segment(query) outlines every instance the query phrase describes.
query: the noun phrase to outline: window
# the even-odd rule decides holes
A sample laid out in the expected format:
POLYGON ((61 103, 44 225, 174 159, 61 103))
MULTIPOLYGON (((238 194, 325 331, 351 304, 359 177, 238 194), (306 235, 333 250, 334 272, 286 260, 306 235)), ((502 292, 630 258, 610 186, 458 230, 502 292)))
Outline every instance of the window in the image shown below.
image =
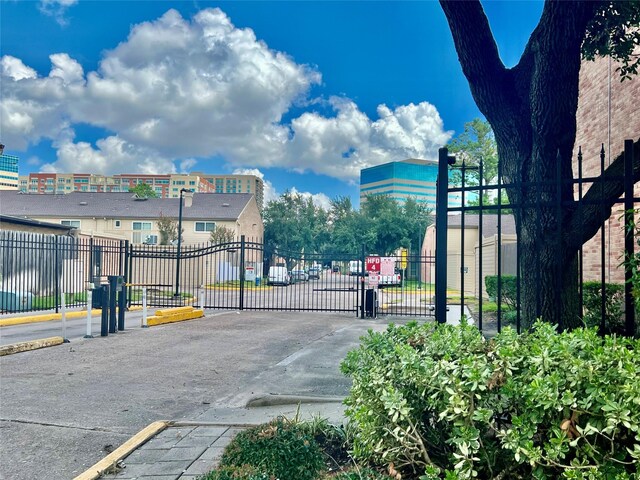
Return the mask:
POLYGON ((148 245, 156 245, 158 242, 158 236, 154 234, 149 234, 151 235, 146 235, 142 243, 148 245))
POLYGON ((136 244, 147 243, 147 238, 151 236, 148 232, 152 229, 152 222, 137 222, 133 221, 132 224, 132 228, 133 232, 132 237, 132 242, 136 244))
POLYGON ((120 228, 121 226, 121 221, 119 220, 115 220, 114 222, 115 228, 120 228))
POLYGON ((215 230, 215 222, 195 222, 195 231, 198 232, 211 232, 215 230))
POLYGON ((80 228, 80 220, 61 220, 61 225, 71 226, 72 227, 76 228, 80 228))

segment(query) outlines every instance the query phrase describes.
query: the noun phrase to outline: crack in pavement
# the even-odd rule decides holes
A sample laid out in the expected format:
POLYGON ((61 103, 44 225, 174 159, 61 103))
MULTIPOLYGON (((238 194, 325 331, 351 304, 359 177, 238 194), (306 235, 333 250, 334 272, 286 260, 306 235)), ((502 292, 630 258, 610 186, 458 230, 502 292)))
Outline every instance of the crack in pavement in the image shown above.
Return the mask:
POLYGON ((60 424, 45 422, 40 422, 28 420, 16 419, 9 419, 0 417, 0 422, 15 423, 51 427, 66 428, 68 429, 108 433, 120 435, 128 435, 128 434, 101 427, 85 427, 70 425, 60 424))

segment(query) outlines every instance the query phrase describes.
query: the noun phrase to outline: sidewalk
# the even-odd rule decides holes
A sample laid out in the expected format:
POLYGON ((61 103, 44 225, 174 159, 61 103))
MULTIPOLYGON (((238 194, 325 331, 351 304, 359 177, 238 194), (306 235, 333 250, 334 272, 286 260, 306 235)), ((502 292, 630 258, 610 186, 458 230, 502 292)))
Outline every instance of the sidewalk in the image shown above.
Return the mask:
MULTIPOLYGON (((318 416, 328 419, 332 423, 341 425, 344 421, 344 406, 339 399, 333 398, 323 402, 320 398, 301 398, 299 400, 314 403, 287 404, 245 408, 211 408, 193 421, 172 422, 162 431, 152 436, 138 448, 120 460, 116 458, 109 462, 110 466, 100 478, 116 480, 132 480, 136 479, 155 480, 193 480, 208 473, 217 466, 224 449, 237 433, 248 426, 261 424, 279 416, 290 418, 311 419, 318 416)), ((295 401, 291 396, 286 398, 265 398, 265 403, 284 401, 295 401)), ((88 476, 82 478, 92 479, 98 476, 88 476)))

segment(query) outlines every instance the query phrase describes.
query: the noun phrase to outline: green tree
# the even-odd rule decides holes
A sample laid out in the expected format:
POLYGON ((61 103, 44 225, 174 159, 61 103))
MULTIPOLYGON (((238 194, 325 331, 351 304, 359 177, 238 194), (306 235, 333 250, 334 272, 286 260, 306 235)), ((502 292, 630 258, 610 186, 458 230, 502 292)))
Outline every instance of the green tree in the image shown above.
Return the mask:
MULTIPOLYGON (((623 154, 616 156, 603 175, 593 182, 584 198, 586 206, 578 213, 571 181, 563 182, 560 193, 563 204, 572 206, 563 209, 559 219, 554 205, 558 197, 554 182, 558 169, 563 180, 572 180, 572 155, 576 134, 579 74, 582 56, 589 58, 607 54, 622 62, 620 69, 623 79, 636 72, 640 59, 632 54, 640 39, 640 18, 640 1, 600 1, 546 2, 539 23, 531 35, 519 63, 512 68, 506 68, 502 62, 486 16, 479 1, 440 1, 451 31, 460 62, 477 106, 493 128, 505 184, 510 184, 507 193, 512 202, 518 204, 539 204, 539 208, 515 209, 515 222, 520 241, 521 272, 528 272, 523 277, 521 299, 524 326, 532 325, 537 316, 567 329, 580 326, 577 253, 582 243, 593 237, 609 214, 610 208, 602 208, 597 203, 603 200, 611 208, 623 192, 623 183, 603 181, 623 173, 623 154), (560 226, 563 235, 555 234, 560 226)), ((640 180, 640 138, 635 142, 634 181, 640 180)))
POLYGON ((323 209, 313 204, 313 200, 309 197, 287 191, 276 200, 270 201, 265 208, 263 215, 265 230, 265 245, 271 250, 277 250, 281 253, 298 254, 303 252, 307 254, 319 253, 324 245, 329 242, 328 225, 328 213, 323 209))
POLYGON ((227 227, 223 226, 216 226, 214 230, 211 231, 209 241, 212 244, 216 245, 233 242, 235 238, 235 232, 231 229, 227 227))
POLYGON ((156 221, 160 236, 159 245, 167 245, 174 241, 178 239, 178 222, 169 217, 165 216, 160 211, 160 218, 156 221))
POLYGON ((139 183, 133 187, 129 187, 129 192, 136 194, 140 198, 157 198, 158 196, 152 186, 146 183, 139 183))

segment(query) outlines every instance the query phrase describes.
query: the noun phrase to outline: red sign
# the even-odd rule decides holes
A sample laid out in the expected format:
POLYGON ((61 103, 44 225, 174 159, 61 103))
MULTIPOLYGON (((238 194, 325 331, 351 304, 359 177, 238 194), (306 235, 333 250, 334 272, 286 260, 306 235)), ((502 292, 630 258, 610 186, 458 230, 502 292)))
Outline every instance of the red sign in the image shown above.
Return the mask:
POLYGON ((374 256, 372 257, 366 257, 365 268, 367 272, 374 273, 379 273, 380 271, 381 259, 382 258, 374 256))

